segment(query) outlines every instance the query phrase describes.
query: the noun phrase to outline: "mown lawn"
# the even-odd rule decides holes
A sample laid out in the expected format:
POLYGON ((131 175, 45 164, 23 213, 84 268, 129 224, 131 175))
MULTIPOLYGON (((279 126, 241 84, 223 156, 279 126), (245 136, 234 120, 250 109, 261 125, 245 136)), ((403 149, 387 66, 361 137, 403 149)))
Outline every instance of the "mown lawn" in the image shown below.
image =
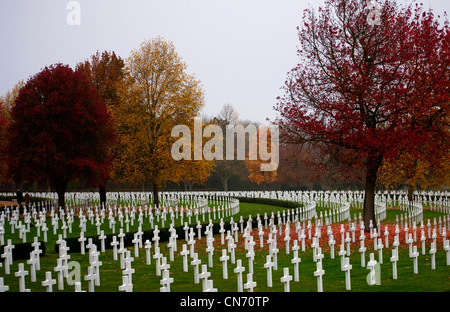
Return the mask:
MULTIPOLYGON (((418 274, 413 274, 413 262, 408 253, 408 247, 404 241, 404 231, 400 233, 401 246, 399 246, 398 279, 392 280, 392 265, 390 261, 392 246, 395 215, 403 212, 389 209, 387 221, 382 223, 382 233, 385 225, 389 226, 391 233, 389 248, 383 248, 383 263, 379 268, 379 285, 368 285, 367 280, 369 269, 360 266, 359 240, 360 230, 356 231, 356 242, 351 244, 350 264, 352 265, 351 276, 352 291, 365 292, 379 291, 384 292, 423 292, 431 292, 450 291, 450 266, 446 265, 446 256, 442 246, 442 238, 438 239, 438 250, 436 254, 436 270, 431 269, 430 245, 431 239, 426 240, 426 254, 422 256, 420 239, 415 244, 420 252, 418 274)), ((284 235, 277 235, 278 261, 278 269, 273 271, 273 287, 267 287, 267 271, 264 266, 268 252, 267 240, 268 230, 264 232, 264 245, 261 249, 257 228, 251 233, 256 243, 254 247, 255 257, 253 264, 254 270, 253 279, 257 284, 255 292, 282 292, 284 288, 281 279, 284 267, 289 267, 289 273, 293 276, 293 266, 290 262, 293 255, 292 251, 287 255, 285 249, 284 235)), ((340 224, 333 224, 332 229, 336 244, 334 248, 336 258, 331 260, 326 226, 322 227, 321 247, 324 255, 323 266, 325 273, 323 280, 323 288, 325 292, 345 292, 345 274, 340 269, 339 245, 340 241, 340 224)), ((177 292, 202 292, 202 285, 194 283, 193 267, 189 264, 189 272, 183 272, 183 257, 179 254, 186 241, 178 239, 174 260, 169 262, 169 249, 166 242, 160 243, 160 250, 170 264, 170 275, 174 280, 170 291, 177 292)), ((139 257, 134 257, 134 247, 128 247, 134 260, 131 267, 136 270, 133 276, 133 290, 137 292, 159 292, 161 276, 156 276, 156 266, 154 258, 151 265, 146 264, 145 249, 139 249, 139 257)), ((303 253, 300 248, 299 282, 290 282, 290 292, 317 292, 317 279, 314 275, 316 264, 313 259, 310 239, 306 239, 306 249, 303 253)), ((207 267, 216 288, 220 292, 237 292, 237 276, 232 270, 237 266, 228 260, 228 279, 222 279, 223 265, 219 259, 225 246, 220 244, 220 235, 215 235, 214 245, 213 268, 207 267)), ((100 270, 101 285, 94 288, 96 292, 117 292, 122 282, 122 271, 119 261, 113 260, 113 249, 108 249, 98 257, 102 263, 100 270)), ((57 280, 57 274, 53 269, 57 263, 58 255, 53 248, 58 235, 63 232, 59 228, 56 237, 49 226, 46 256, 41 257, 41 270, 36 272, 37 282, 30 282, 30 274, 26 278, 26 286, 33 292, 41 292, 46 290, 40 283, 45 279, 45 271, 52 271, 52 278, 57 280)), ((276 215, 278 211, 282 212, 286 208, 250 203, 240 203, 240 213, 232 217, 237 222, 241 214, 246 220, 250 213, 255 220, 258 212, 262 218, 266 211, 269 217, 272 212, 276 215)), ((30 272, 30 265, 26 264, 26 260, 15 260, 11 268, 11 274, 5 275, 4 268, 0 268, 0 275, 11 292, 19 292, 18 279, 14 275, 18 267, 18 263, 25 262, 25 268, 30 272)), ((70 253, 70 261, 75 261, 80 264, 79 278, 82 284, 82 289, 87 291, 88 285, 83 276, 88 274, 89 254, 70 253)), ((248 262, 242 236, 240 234, 236 252, 236 259, 241 259, 244 267, 243 282, 247 282, 248 262)), ((195 250, 202 264, 208 264, 208 254, 206 250, 206 240, 203 235, 195 244, 195 250)), ((366 264, 369 260, 369 254, 374 253, 375 259, 378 260, 378 251, 373 251, 373 241, 366 232, 366 264)), ((444 214, 425 210, 423 220, 442 217, 444 214)), ((96 235, 97 231, 95 224, 88 223, 86 236, 96 235)), ((8 234, 10 226, 6 226, 7 233, 6 238, 12 238, 15 245, 21 242, 16 231, 14 235, 8 234)), ((72 225, 73 233, 67 236, 79 237, 77 218, 76 222, 72 225)), ((297 236, 294 225, 291 225, 291 248, 297 236)), ((65 281, 64 291, 74 292, 74 287, 65 281)), ((106 234, 110 233, 107 219, 101 227, 106 234)), ((35 234, 35 228, 31 228, 31 232, 26 235, 30 242, 35 234)), ((134 226, 130 226, 130 231, 137 231, 137 221, 134 226)), ((358 214, 361 210, 351 210, 351 216, 358 214)), ((76 270, 72 270, 70 275, 76 277, 76 270)), ((144 230, 150 227, 146 220, 144 230)), ((52 291, 58 291, 56 284, 52 291)), ((348 232, 348 225, 346 221, 345 226, 348 232)), ((116 224, 116 234, 119 229, 116 224)), ((450 234, 447 229, 447 239, 450 234)), ((150 251, 154 254, 154 247, 150 251)))

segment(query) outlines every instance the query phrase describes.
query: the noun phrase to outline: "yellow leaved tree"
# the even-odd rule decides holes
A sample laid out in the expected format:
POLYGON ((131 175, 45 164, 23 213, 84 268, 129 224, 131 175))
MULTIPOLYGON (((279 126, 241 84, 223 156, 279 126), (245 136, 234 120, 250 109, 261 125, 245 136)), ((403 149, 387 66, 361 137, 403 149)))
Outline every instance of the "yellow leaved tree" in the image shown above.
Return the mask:
POLYGON ((154 204, 159 206, 158 190, 169 181, 177 183, 181 182, 182 174, 181 165, 171 157, 171 146, 177 140, 171 136, 172 128, 179 124, 185 124, 198 114, 204 103, 203 91, 199 81, 193 76, 186 72, 186 65, 176 51, 173 43, 159 37, 143 42, 139 48, 132 51, 125 63, 124 81, 119 89, 120 101, 113 111, 113 115, 116 125, 116 141, 118 153, 115 159, 113 167, 113 177, 130 182, 138 182, 152 185, 154 204))

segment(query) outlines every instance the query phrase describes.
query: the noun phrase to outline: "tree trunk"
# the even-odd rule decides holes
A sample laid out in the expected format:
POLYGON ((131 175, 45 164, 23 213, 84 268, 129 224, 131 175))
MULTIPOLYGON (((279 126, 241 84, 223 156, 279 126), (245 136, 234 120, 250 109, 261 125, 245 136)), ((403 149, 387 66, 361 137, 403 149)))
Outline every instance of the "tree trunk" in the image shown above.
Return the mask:
POLYGON ((227 192, 228 190, 228 178, 226 178, 222 177, 222 181, 223 191, 227 192))
POLYGON ((374 205, 377 174, 381 161, 373 157, 368 159, 365 186, 365 192, 363 213, 364 215, 364 222, 365 232, 369 232, 370 228, 369 225, 372 220, 373 229, 377 227, 377 223, 375 213, 375 205, 374 205))
POLYGON ((57 177, 55 180, 55 188, 56 192, 58 195, 58 209, 60 208, 65 209, 65 193, 67 188, 68 182, 68 181, 61 177, 57 177))
POLYGON ((158 187, 159 186, 155 183, 152 184, 152 188, 154 203, 154 207, 158 206, 159 208, 159 203, 158 190, 159 192, 158 187))
POLYGON ((407 193, 408 200, 410 203, 411 204, 414 198, 414 194, 413 194, 415 190, 414 185, 409 184, 408 187, 408 195, 407 193))
POLYGON ((99 189, 100 203, 100 207, 106 207, 106 184, 101 184, 100 186, 99 184, 99 189))

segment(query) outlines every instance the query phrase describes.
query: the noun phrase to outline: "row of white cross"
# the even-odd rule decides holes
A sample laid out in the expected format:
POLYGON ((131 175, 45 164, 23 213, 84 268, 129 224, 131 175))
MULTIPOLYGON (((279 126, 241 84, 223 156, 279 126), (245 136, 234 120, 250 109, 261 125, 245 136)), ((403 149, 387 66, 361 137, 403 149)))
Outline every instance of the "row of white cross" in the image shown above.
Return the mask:
MULTIPOLYGON (((290 245, 291 235, 291 225, 289 220, 285 224, 284 232, 280 222, 278 230, 273 217, 270 220, 268 237, 266 243, 270 246, 264 267, 267 271, 267 286, 272 288, 272 270, 278 270, 277 255, 279 251, 277 244, 277 235, 284 233, 286 255, 293 251, 291 262, 294 266, 293 276, 289 275, 289 268, 283 268, 284 291, 290 291, 289 281, 298 281, 299 264, 301 260, 298 256, 299 249, 305 250, 305 237, 312 239, 313 259, 316 263, 317 291, 323 291, 322 277, 325 273, 322 264, 323 254, 320 245, 322 223, 319 218, 315 226, 315 234, 311 233, 312 227, 309 219, 307 227, 303 219, 303 228, 298 220, 293 225, 299 239, 294 239, 292 249, 290 245)), ((253 263, 255 255, 254 248, 255 244, 254 237, 259 236, 260 246, 264 245, 264 234, 262 221, 259 217, 257 235, 252 235, 251 215, 245 228, 241 225, 241 232, 244 242, 248 264, 247 283, 243 281, 244 268, 241 259, 236 259, 235 253, 239 230, 237 222, 230 223, 231 228, 225 237, 224 223, 221 219, 220 227, 221 245, 227 244, 227 248, 222 250, 220 260, 223 264, 223 278, 228 279, 228 260, 236 266, 233 271, 237 276, 237 291, 253 291, 257 284, 253 279, 253 263)), ((194 283, 198 284, 202 280, 202 291, 218 291, 213 286, 212 280, 208 279, 211 275, 207 268, 213 266, 214 239, 211 220, 205 230, 208 259, 208 264, 202 264, 194 247, 196 243, 194 228, 187 226, 186 243, 182 244, 183 271, 188 272, 190 263, 194 270, 194 283)), ((156 275, 161 277, 161 291, 170 291, 170 285, 175 281, 170 276, 170 265, 165 256, 161 254, 159 246, 159 230, 156 225, 152 237, 154 251, 151 255, 152 242, 148 239, 143 245, 141 228, 134 235, 134 256, 138 258, 140 248, 145 248, 147 266, 154 258, 156 263, 156 275)), ((370 271, 370 282, 376 283, 374 271, 377 263, 382 264, 383 259, 382 252, 384 247, 389 247, 389 231, 386 225, 384 234, 385 244, 383 247, 380 226, 377 230, 370 228, 370 238, 374 241, 373 251, 378 251, 379 257, 378 263, 374 258, 374 253, 370 253, 370 259, 366 266, 365 261, 366 248, 365 243, 364 225, 360 223, 360 239, 361 267, 367 267, 370 271)), ((117 237, 113 236, 112 246, 114 261, 120 256, 120 264, 123 275, 120 291, 133 291, 132 275, 135 271, 131 265, 134 259, 131 255, 131 251, 124 247, 124 233, 122 227, 117 237)), ((89 262, 88 273, 84 278, 88 283, 88 290, 93 292, 100 283, 100 267, 102 263, 98 258, 100 254, 90 238, 85 245, 86 238, 81 230, 79 240, 81 247, 81 253, 85 254, 85 246, 89 250, 89 262)), ((352 266, 349 262, 350 250, 350 242, 355 242, 355 224, 349 229, 352 233, 346 231, 341 223, 341 242, 338 254, 341 258, 341 270, 345 272, 346 289, 351 289, 350 274, 352 266)), ((59 257, 54 271, 58 273, 58 289, 62 290, 64 286, 64 278, 68 278, 70 256, 64 238, 59 233, 59 257)), ((409 256, 413 259, 414 273, 418 274, 418 255, 417 246, 411 245, 416 239, 415 231, 411 234, 405 222, 405 243, 409 245, 409 256)), ((35 272, 40 269, 39 264, 40 244, 34 236, 33 250, 27 263, 30 267, 32 283, 36 281, 35 272)), ((392 253, 393 279, 397 278, 398 251, 400 230, 396 223, 392 253)), ((10 274, 10 267, 13 263, 12 252, 14 246, 9 239, 1 257, 4 258, 5 274, 10 274)), ((434 229, 428 228, 428 238, 432 239, 430 252, 431 258, 431 268, 435 270, 436 239, 438 235, 436 223, 434 229)), ((19 279, 19 290, 24 292, 29 291, 25 286, 25 278, 29 273, 24 267, 24 263, 19 263, 18 270, 15 274, 19 279)), ((177 233, 171 225, 169 241, 169 262, 174 260, 174 253, 177 249, 177 233)), ((450 250, 445 224, 440 234, 443 239, 443 247, 446 252, 447 265, 450 265, 450 250)), ((327 231, 331 259, 335 258, 334 247, 336 241, 328 224, 327 231)), ((56 281, 51 278, 51 271, 48 271, 42 284, 50 292, 56 281)), ((422 222, 421 229, 422 253, 426 253, 425 247, 426 235, 422 222)), ((99 237, 101 241, 101 252, 105 252, 104 233, 101 232, 99 237)), ((2 278, 0 278, 0 291, 9 290, 2 278)), ((201 239, 201 224, 197 224, 197 240, 201 239)), ((77 291, 81 291, 81 283, 77 280, 74 284, 77 291)))

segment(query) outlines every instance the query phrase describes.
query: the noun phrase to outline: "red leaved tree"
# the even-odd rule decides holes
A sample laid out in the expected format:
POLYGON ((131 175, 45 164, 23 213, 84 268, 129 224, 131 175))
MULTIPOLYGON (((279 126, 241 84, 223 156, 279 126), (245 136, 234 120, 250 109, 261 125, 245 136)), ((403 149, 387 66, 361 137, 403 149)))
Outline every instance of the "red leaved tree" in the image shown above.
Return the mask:
POLYGON ((114 135, 112 121, 106 107, 92 85, 81 72, 72 70, 68 65, 57 64, 49 67, 45 67, 42 71, 30 78, 20 90, 11 113, 12 121, 8 128, 8 159, 10 172, 16 183, 23 181, 44 181, 50 184, 58 194, 58 207, 64 207, 64 197, 69 181, 76 179, 86 179, 92 183, 102 178, 109 165, 109 158, 106 152, 109 145, 113 143, 114 135))
POLYGON ((276 109, 280 114, 275 122, 280 126, 281 139, 288 143, 307 143, 321 152, 322 163, 337 165, 342 174, 363 168, 365 185, 364 218, 366 230, 371 219, 376 224, 374 206, 375 190, 378 170, 382 162, 396 157, 400 150, 409 150, 416 158, 425 157, 429 160, 440 159, 436 155, 449 152, 449 136, 448 125, 433 122, 449 114, 449 104, 450 36, 447 21, 442 27, 435 19, 432 11, 424 12, 419 5, 400 9, 394 1, 384 1, 376 12, 367 0, 328 0, 318 13, 312 10, 305 10, 302 27, 298 27, 300 63, 289 72, 284 88, 286 94, 278 99, 276 109), (420 154, 415 147, 431 140, 436 140, 429 153, 420 154), (375 13, 379 19, 374 22, 371 18, 375 13))
MULTIPOLYGON (((101 99, 106 105, 109 112, 112 112, 119 101, 118 89, 123 80, 124 72, 124 61, 113 52, 104 51, 101 54, 97 51, 90 59, 77 64, 76 69, 82 72, 93 85, 96 89, 101 99)), ((108 166, 103 172, 104 174, 97 185, 99 189, 100 201, 101 206, 106 205, 106 190, 107 182, 111 174, 111 168, 108 166)), ((119 153, 115 145, 110 145, 107 151, 108 155, 113 160, 115 153, 119 153)), ((110 163, 112 166, 112 161, 110 163)))

